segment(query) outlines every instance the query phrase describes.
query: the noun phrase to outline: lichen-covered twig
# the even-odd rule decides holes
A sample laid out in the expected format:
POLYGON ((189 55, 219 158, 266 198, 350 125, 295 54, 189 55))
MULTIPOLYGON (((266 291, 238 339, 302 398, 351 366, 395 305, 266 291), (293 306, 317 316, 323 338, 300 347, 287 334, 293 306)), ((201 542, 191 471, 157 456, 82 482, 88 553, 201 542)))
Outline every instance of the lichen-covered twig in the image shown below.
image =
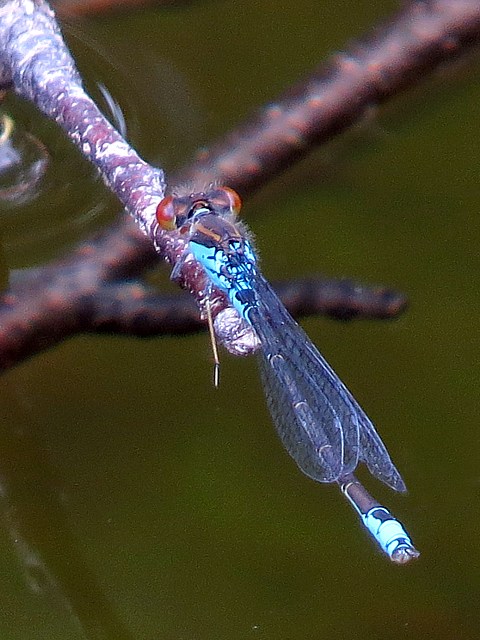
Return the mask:
POLYGON ((63 38, 53 12, 44 0, 13 0, 0 6, 0 79, 3 85, 11 86, 16 93, 35 104, 43 113, 59 125, 87 159, 97 167, 107 185, 117 196, 125 208, 139 224, 146 234, 150 236, 157 203, 165 191, 165 180, 163 171, 145 163, 102 114, 95 103, 85 91, 79 74, 63 38))

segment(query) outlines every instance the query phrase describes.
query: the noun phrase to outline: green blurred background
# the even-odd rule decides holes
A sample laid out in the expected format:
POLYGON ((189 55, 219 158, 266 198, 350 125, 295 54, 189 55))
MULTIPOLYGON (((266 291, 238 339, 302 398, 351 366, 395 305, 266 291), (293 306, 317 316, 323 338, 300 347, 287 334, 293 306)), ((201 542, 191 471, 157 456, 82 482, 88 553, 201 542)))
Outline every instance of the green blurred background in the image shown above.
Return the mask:
MULTIPOLYGON (((364 473, 365 484, 403 520, 423 555, 412 567, 394 567, 379 553, 335 488, 317 485, 301 475, 281 447, 267 414, 254 360, 222 356, 221 388, 214 390, 208 336, 146 340, 82 335, 34 358, 3 376, 0 392, 0 472, 3 528, 0 532, 0 637, 4 640, 148 639, 172 640, 443 639, 473 639, 479 636, 480 493, 479 452, 480 377, 478 316, 480 279, 478 205, 479 59, 471 58, 439 71, 415 89, 388 104, 347 135, 315 153, 246 202, 244 214, 256 236, 265 274, 272 280, 320 273, 394 287, 409 295, 410 309, 396 321, 337 322, 312 317, 302 324, 374 420, 409 488, 407 497, 397 496, 364 473)), ((91 92, 101 100, 98 84, 103 82, 124 112, 130 141, 146 159, 170 173, 244 117, 394 10, 398 2, 367 1, 203 2, 163 10, 154 8, 81 22, 67 28, 66 35, 91 92)), ((92 230, 99 229, 119 215, 119 205, 59 131, 28 106, 10 97, 6 109, 25 129, 42 138, 53 158, 40 194, 22 205, 2 204, 0 234, 4 279, 55 257, 92 230)), ((171 290, 166 269, 159 266, 159 281, 171 290)))

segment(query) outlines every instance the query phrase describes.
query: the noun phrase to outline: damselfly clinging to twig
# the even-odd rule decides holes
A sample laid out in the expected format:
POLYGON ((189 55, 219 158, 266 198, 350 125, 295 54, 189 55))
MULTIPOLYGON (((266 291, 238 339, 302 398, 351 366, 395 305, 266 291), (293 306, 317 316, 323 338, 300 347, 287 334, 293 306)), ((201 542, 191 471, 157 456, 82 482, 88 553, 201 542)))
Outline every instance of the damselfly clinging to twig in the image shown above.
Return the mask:
POLYGON ((392 516, 389 511, 374 500, 353 474, 359 462, 365 463, 372 474, 396 491, 405 491, 406 487, 371 421, 301 328, 292 318, 260 271, 255 251, 241 224, 235 220, 241 205, 239 196, 230 188, 213 186, 209 191, 193 193, 183 196, 167 196, 157 207, 157 222, 164 229, 179 229, 187 238, 187 253, 201 264, 211 284, 225 293, 231 304, 256 333, 260 342, 259 355, 260 370, 268 406, 277 431, 285 447, 304 473, 318 482, 337 483, 383 551, 396 563, 403 564, 419 555, 401 523, 392 516))

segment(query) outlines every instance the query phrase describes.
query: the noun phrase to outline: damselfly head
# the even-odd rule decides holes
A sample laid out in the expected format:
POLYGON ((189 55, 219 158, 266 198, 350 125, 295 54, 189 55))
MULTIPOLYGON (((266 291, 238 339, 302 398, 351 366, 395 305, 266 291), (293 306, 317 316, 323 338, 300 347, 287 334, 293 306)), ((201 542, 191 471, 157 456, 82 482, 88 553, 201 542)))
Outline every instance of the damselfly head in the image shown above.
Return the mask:
POLYGON ((239 195, 233 190, 228 187, 217 187, 205 192, 197 192, 182 196, 171 195, 161 200, 156 209, 156 218, 160 227, 165 230, 186 229, 194 222, 196 217, 206 214, 213 214, 221 217, 236 216, 241 208, 241 200, 239 195))

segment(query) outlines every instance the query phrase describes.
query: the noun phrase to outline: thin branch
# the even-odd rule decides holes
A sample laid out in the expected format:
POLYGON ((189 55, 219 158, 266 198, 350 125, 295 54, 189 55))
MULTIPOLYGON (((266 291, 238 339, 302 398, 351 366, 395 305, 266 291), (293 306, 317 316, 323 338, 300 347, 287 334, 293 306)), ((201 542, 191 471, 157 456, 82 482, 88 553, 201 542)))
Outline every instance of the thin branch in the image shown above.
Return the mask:
POLYGON ((220 182, 230 185, 242 195, 249 194, 311 152, 313 148, 324 143, 358 123, 375 108, 424 79, 426 75, 445 63, 453 61, 480 41, 480 2, 475 0, 417 0, 408 4, 396 15, 375 29, 363 39, 353 43, 344 51, 334 55, 306 78, 254 113, 251 118, 226 135, 209 149, 201 151, 195 160, 176 178, 181 183, 192 181, 201 184, 207 176, 215 175, 220 182))
MULTIPOLYGON (((168 297, 159 295, 155 289, 136 277, 143 273, 147 264, 154 265, 159 260, 152 246, 144 241, 131 222, 126 234, 124 226, 118 231, 115 252, 106 253, 105 248, 111 241, 111 233, 101 234, 81 245, 69 256, 44 267, 36 269, 22 278, 18 278, 14 287, 4 293, 0 303, 0 370, 4 370, 31 356, 81 332, 100 333, 104 332, 125 334, 143 337, 156 335, 192 333, 205 328, 198 315, 198 309, 190 295, 168 297)), ((404 296, 387 289, 366 287, 350 281, 335 282, 317 279, 282 285, 277 289, 287 306, 298 315, 309 313, 322 313, 332 317, 351 318, 355 317, 390 318, 402 311, 406 304, 404 296)))

